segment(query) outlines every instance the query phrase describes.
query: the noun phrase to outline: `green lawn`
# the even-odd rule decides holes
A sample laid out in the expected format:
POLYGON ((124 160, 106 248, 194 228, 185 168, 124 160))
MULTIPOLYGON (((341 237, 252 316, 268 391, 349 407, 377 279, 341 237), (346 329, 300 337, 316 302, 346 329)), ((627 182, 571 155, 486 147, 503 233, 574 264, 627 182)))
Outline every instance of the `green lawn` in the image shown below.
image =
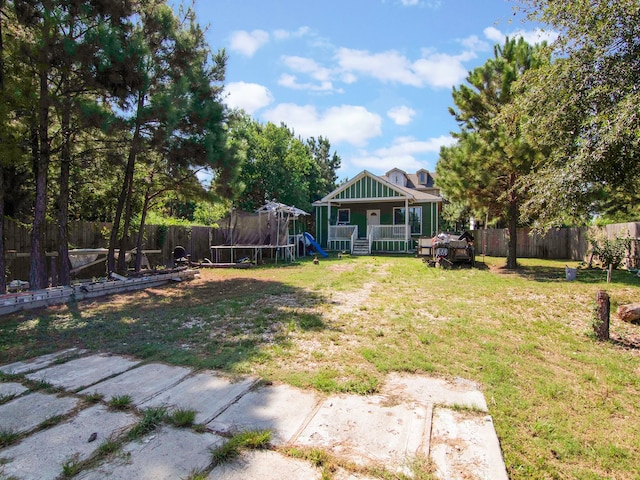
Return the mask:
POLYGON ((606 284, 606 274, 599 270, 579 270, 576 282, 565 281, 565 262, 521 260, 522 268, 515 274, 499 270, 505 259, 486 258, 479 268, 447 270, 429 268, 416 258, 405 256, 377 256, 321 260, 318 266, 306 260, 297 265, 243 270, 203 270, 199 280, 94 302, 82 302, 38 312, 25 312, 0 319, 0 364, 74 346, 141 357, 200 368, 218 368, 232 374, 251 373, 304 388, 365 394, 377 391, 389 371, 406 371, 444 377, 463 377, 481 383, 501 444, 510 478, 640 479, 640 325, 617 321, 614 311, 619 304, 640 301, 640 279, 624 271, 614 272, 612 284, 606 284), (591 333, 596 293, 600 289, 608 290, 612 303, 611 342, 597 342, 591 333))

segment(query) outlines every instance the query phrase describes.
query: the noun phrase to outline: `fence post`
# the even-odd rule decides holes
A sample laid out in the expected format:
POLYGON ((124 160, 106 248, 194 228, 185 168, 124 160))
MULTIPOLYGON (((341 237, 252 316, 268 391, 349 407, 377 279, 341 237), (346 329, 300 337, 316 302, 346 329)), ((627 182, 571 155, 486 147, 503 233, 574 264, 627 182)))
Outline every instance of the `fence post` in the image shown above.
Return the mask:
POLYGON ((609 339, 610 308, 610 296, 603 290, 599 290, 596 294, 596 318, 594 319, 593 328, 597 339, 601 341, 609 339))

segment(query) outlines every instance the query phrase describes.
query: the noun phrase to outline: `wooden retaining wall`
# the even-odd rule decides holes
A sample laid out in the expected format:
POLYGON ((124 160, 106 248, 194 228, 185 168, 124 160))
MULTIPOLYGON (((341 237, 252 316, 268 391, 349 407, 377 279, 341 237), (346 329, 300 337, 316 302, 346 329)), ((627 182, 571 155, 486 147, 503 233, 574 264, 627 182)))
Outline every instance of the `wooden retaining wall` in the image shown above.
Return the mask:
POLYGON ((197 274, 196 270, 184 269, 168 273, 114 281, 90 282, 68 286, 55 287, 39 290, 0 295, 0 316, 19 311, 62 304, 72 301, 77 301, 109 295, 135 291, 151 287, 159 286, 172 281, 176 282, 193 279, 197 274))

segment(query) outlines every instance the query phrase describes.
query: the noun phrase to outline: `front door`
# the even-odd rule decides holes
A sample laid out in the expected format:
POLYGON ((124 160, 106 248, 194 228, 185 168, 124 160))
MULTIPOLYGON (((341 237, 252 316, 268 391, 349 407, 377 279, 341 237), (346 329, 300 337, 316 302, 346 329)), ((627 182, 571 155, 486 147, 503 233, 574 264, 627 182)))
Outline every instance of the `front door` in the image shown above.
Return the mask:
POLYGON ((380 211, 379 209, 377 210, 367 210, 367 232, 369 231, 369 227, 372 226, 379 226, 380 224, 380 211))

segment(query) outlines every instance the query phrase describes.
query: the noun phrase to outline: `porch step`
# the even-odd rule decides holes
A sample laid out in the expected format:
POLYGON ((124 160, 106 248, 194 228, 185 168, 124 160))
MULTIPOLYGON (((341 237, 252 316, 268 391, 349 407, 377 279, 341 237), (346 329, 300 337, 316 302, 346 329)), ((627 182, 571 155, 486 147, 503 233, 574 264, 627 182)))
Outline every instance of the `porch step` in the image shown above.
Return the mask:
POLYGON ((369 243, 367 239, 358 239, 354 241, 352 255, 356 256, 357 255, 368 255, 370 254, 369 249, 369 243))

